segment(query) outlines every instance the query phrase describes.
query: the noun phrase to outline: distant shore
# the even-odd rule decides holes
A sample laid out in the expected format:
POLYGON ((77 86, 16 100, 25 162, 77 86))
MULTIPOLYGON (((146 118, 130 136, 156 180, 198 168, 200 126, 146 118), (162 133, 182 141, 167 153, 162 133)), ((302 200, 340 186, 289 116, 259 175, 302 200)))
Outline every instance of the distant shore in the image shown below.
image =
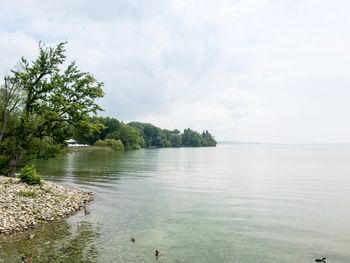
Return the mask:
POLYGON ((18 232, 22 232, 35 227, 39 224, 65 217, 85 208, 89 202, 93 200, 94 196, 91 192, 86 192, 47 181, 43 181, 42 186, 36 185, 34 186, 23 183, 16 179, 1 177, 0 180, 0 234, 8 235, 18 232))
MULTIPOLYGON (((68 152, 88 152, 92 151, 117 152, 124 152, 122 151, 115 151, 112 147, 108 146, 100 146, 90 145, 92 146, 76 147, 68 147, 68 152)), ((183 148, 203 148, 216 147, 214 146, 201 146, 197 147, 189 146, 169 147, 163 147, 149 146, 151 147, 141 148, 138 149, 157 149, 172 148, 176 149, 183 148)))

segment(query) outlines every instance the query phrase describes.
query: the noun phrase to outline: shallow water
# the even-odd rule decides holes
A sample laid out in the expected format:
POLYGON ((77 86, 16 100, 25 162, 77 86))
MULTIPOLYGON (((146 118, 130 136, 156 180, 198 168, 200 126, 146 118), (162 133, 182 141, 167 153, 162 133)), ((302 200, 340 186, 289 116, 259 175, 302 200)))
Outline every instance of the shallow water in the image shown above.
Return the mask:
POLYGON ((314 258, 326 256, 329 262, 350 262, 350 145, 220 145, 215 148, 191 148, 136 150, 121 153, 101 152, 78 152, 56 159, 37 163, 39 172, 44 178, 95 192, 97 198, 91 205, 91 214, 86 216, 81 213, 66 220, 44 225, 35 230, 35 236, 31 241, 22 234, 8 238, 0 237, 0 262, 19 262, 21 255, 32 254, 36 262, 242 262, 246 263, 261 262, 314 262, 314 258), (155 249, 166 251, 165 255, 156 260, 154 256, 155 249), (131 237, 136 239, 135 243, 130 242, 131 237))

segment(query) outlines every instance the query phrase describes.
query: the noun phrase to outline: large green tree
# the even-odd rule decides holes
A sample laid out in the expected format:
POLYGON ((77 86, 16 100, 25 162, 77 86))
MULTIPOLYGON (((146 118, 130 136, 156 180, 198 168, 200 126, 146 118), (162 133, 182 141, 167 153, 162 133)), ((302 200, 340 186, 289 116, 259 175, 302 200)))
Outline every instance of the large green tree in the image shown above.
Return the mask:
POLYGON ((187 129, 185 129, 182 135, 182 144, 183 146, 192 147, 199 147, 203 145, 201 145, 202 139, 201 135, 197 132, 192 130, 189 128, 187 129))
POLYGON ((107 135, 107 138, 120 139, 124 145, 125 149, 138 149, 143 147, 144 145, 144 141, 140 134, 138 130, 131 126, 123 123, 121 123, 121 124, 117 130, 107 135))
POLYGON ((48 47, 39 43, 39 54, 36 60, 30 62, 22 57, 19 69, 11 71, 10 75, 5 77, 4 82, 0 87, 0 169, 10 176, 14 176, 17 167, 34 158, 49 158, 55 156, 61 152, 65 145, 65 139, 72 133, 72 128, 86 133, 90 133, 101 128, 100 123, 91 123, 90 118, 91 114, 95 114, 102 109, 95 103, 96 99, 103 97, 103 83, 98 81, 89 73, 80 71, 74 62, 66 64, 65 43, 61 43, 54 47, 48 47))

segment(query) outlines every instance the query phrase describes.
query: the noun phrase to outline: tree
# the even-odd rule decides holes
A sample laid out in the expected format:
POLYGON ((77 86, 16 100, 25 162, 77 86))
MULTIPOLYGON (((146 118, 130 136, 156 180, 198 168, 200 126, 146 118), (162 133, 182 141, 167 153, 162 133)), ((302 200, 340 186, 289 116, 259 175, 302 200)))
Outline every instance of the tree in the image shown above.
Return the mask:
POLYGON ((192 147, 199 147, 203 145, 201 145, 202 139, 202 138, 200 134, 199 133, 188 128, 189 129, 185 129, 183 133, 181 138, 182 140, 182 144, 183 146, 192 147))
POLYGON ((170 134, 170 139, 171 147, 180 147, 181 145, 181 135, 179 134, 170 134))
POLYGON ((124 145, 125 149, 137 149, 143 147, 144 143, 144 141, 139 132, 137 129, 129 125, 125 124, 122 123, 118 130, 116 139, 120 139, 124 145))
POLYGON ((65 140, 71 132, 72 128, 86 133, 90 133, 102 127, 97 123, 92 123, 89 118, 91 114, 95 114, 102 109, 95 103, 96 99, 103 97, 103 83, 98 81, 89 73, 80 71, 73 61, 62 71, 65 60, 65 43, 61 43, 54 47, 48 47, 39 43, 39 57, 30 63, 25 58, 21 59, 22 70, 12 70, 10 75, 5 78, 1 90, 0 111, 2 115, 0 121, 0 168, 10 176, 14 176, 17 167, 34 158, 49 158, 55 156, 61 152, 65 145, 65 140), (7 128, 11 124, 11 129, 7 128))
POLYGON ((0 144, 2 140, 4 135, 7 131, 9 126, 9 122, 11 121, 13 116, 16 112, 21 106, 21 99, 20 97, 18 85, 15 84, 17 83, 13 81, 12 80, 10 84, 10 79, 7 77, 4 78, 4 83, 0 88, 0 106, 1 104, 0 111, 0 144))
POLYGON ((202 138, 202 146, 216 146, 217 143, 212 135, 211 135, 207 130, 201 134, 202 138))
POLYGON ((108 117, 94 117, 90 118, 91 122, 96 124, 97 125, 101 125, 100 129, 92 133, 88 134, 80 131, 76 131, 74 132, 72 137, 73 137, 78 141, 81 143, 93 144, 97 141, 99 140, 103 140, 107 138, 116 138, 115 133, 120 126, 121 124, 117 119, 108 117))
POLYGON ((129 122, 128 125, 138 130, 143 139, 144 143, 144 146, 147 147, 153 146, 155 142, 155 138, 158 136, 158 132, 157 129, 160 129, 149 123, 133 122, 129 122))

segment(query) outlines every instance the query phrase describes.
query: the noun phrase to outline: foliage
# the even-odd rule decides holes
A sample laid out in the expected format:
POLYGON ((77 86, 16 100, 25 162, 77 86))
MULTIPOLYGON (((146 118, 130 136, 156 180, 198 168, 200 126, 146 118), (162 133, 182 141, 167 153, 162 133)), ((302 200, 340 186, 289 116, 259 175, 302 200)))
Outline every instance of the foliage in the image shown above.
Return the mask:
POLYGON ((201 134, 197 132, 190 129, 185 129, 182 135, 178 129, 172 130, 162 129, 151 124, 148 123, 132 122, 128 124, 138 129, 142 135, 145 142, 145 147, 182 147, 180 146, 189 147, 214 146, 216 146, 216 142, 212 135, 207 131, 206 131, 201 134))
POLYGON ((26 190, 28 191, 21 190, 18 194, 21 196, 34 198, 38 195, 37 191, 33 190, 26 190))
POLYGON ((47 47, 43 44, 39 44, 39 57, 30 63, 25 58, 21 59, 21 69, 13 70, 10 75, 5 77, 4 84, 0 86, 0 168, 2 172, 7 172, 10 176, 14 176, 16 168, 34 158, 51 158, 61 153, 65 146, 64 140, 75 132, 91 134, 99 130, 103 127, 100 123, 91 121, 90 114, 95 114, 102 109, 94 101, 103 96, 102 83, 97 81, 90 73, 80 71, 74 62, 69 64, 63 69, 65 62, 65 43, 61 43, 54 47, 47 47))
POLYGON ((202 137, 201 145, 204 146, 216 146, 217 143, 212 135, 206 130, 206 131, 202 133, 201 137, 202 137))
POLYGON ((98 146, 107 146, 111 147, 116 151, 122 151, 124 150, 124 146, 121 140, 111 139, 105 139, 103 140, 99 140, 95 142, 95 145, 98 146))
MULTIPOLYGON (((91 133, 87 133, 76 130, 73 131, 73 137, 77 139, 80 143, 89 144, 93 144, 98 140, 104 140, 107 136, 107 135, 112 133, 116 131, 120 127, 121 123, 116 119, 108 117, 90 117, 90 122, 96 125, 100 126, 100 128, 96 130, 91 133)), ((114 137, 109 137, 112 138, 116 138, 114 137)))
POLYGON ((149 123, 133 122, 126 124, 110 117, 94 117, 89 120, 93 123, 98 123, 104 127, 100 130, 92 134, 76 134, 75 137, 79 142, 93 144, 100 140, 110 139, 121 140, 125 149, 133 149, 153 147, 201 147, 216 146, 216 142, 213 136, 207 131, 203 131, 202 134, 199 133, 190 129, 185 129, 183 133, 176 129, 172 130, 162 129, 149 123))
POLYGON ((199 133, 190 129, 185 129, 183 134, 182 137, 182 144, 185 146, 190 146, 197 147, 201 146, 201 138, 199 133))
POLYGON ((5 133, 9 132, 16 122, 18 122, 18 118, 14 118, 18 112, 18 111, 22 106, 22 97, 20 92, 19 87, 10 77, 4 77, 4 84, 0 86, 0 106, 1 104, 0 111, 0 144, 2 140, 5 133))
POLYGON ((178 142, 177 144, 175 140, 173 140, 174 144, 172 144, 170 137, 173 135, 178 135, 180 131, 176 130, 171 131, 164 129, 162 129, 153 125, 149 123, 134 122, 130 122, 129 125, 139 130, 139 131, 142 136, 145 143, 145 147, 179 147, 178 142))
POLYGON ((41 177, 38 175, 34 166, 29 166, 27 165, 20 170, 20 179, 21 181, 30 185, 37 185, 35 184, 41 185, 41 177))
POLYGON ((179 134, 170 134, 169 138, 171 146, 172 147, 180 147, 182 144, 181 139, 181 135, 179 134))
POLYGON ((75 137, 79 142, 93 144, 100 140, 110 139, 121 140, 125 149, 133 149, 153 147, 199 147, 216 146, 216 142, 213 136, 207 131, 205 131, 201 134, 190 129, 185 129, 183 133, 176 129, 172 130, 162 129, 149 123, 133 122, 126 124, 110 117, 94 117, 89 120, 93 123, 98 123, 104 126, 102 129, 92 134, 76 134, 75 137))
MULTIPOLYGON (((144 143, 143 139, 140 135, 139 131, 131 126, 122 123, 121 125, 115 134, 116 138, 120 139, 123 143, 125 149, 138 149, 142 147, 143 147, 144 143)), ((106 136, 111 139, 111 133, 110 136, 106 136)))

